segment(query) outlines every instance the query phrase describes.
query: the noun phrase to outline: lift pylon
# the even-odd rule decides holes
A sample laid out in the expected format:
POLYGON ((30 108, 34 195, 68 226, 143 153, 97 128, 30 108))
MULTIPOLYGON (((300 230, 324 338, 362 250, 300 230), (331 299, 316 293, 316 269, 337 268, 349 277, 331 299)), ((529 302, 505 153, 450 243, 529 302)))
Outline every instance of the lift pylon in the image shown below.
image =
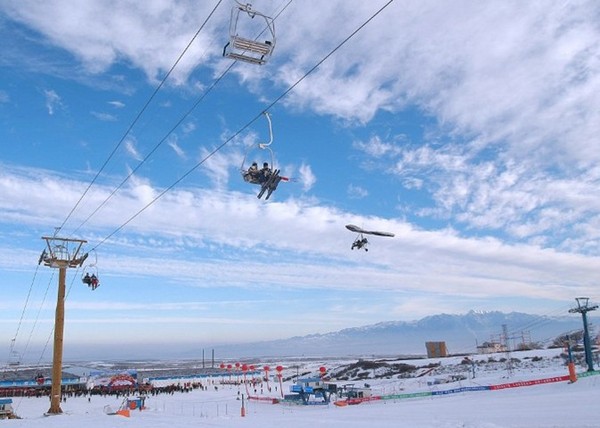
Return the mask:
POLYGON ((45 266, 59 269, 58 293, 55 317, 52 379, 51 396, 51 404, 47 414, 59 414, 63 412, 60 407, 61 397, 62 369, 64 326, 64 311, 66 272, 67 268, 80 267, 89 254, 80 254, 82 245, 88 241, 84 240, 54 237, 41 237, 46 241, 47 247, 42 252, 39 259, 38 264, 44 263, 45 266))

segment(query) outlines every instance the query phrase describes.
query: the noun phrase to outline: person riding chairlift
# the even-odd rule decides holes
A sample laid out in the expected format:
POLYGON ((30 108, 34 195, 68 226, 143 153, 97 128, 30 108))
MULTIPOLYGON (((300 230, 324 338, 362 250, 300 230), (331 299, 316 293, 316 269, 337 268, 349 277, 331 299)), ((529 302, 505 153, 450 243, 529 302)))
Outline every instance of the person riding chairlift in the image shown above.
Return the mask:
POLYGON ((263 162, 263 168, 258 170, 257 162, 253 162, 244 175, 245 181, 256 184, 261 184, 266 182, 270 176, 272 172, 271 168, 269 166, 268 162, 263 162))
POLYGON ((94 274, 91 275, 87 272, 82 280, 83 282, 94 290, 99 286, 99 281, 96 275, 94 274))
POLYGON ((262 183, 266 182, 269 178, 271 176, 272 172, 271 168, 269 166, 268 162, 264 162, 263 164, 263 168, 259 171, 259 181, 262 183))
POLYGON ((90 278, 90 283, 92 290, 95 290, 99 285, 99 281, 95 274, 92 274, 90 278))

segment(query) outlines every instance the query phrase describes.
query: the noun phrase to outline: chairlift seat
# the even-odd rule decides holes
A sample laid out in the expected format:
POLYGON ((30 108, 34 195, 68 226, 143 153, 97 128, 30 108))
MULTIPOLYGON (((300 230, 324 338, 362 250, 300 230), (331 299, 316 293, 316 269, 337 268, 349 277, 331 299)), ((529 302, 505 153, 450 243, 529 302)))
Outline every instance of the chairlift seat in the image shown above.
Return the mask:
POLYGON ((229 33, 230 39, 223 49, 223 56, 233 59, 260 65, 265 64, 273 52, 275 45, 275 32, 273 19, 259 12, 252 9, 250 4, 242 4, 238 2, 232 9, 229 33), (264 22, 268 31, 267 40, 263 41, 259 41, 246 37, 240 37, 238 31, 238 22, 240 15, 247 19, 252 19, 259 16, 264 22))
POLYGON ((226 46, 226 51, 225 56, 232 59, 244 61, 261 65, 265 63, 267 57, 271 55, 273 48, 272 43, 268 41, 264 42, 260 42, 239 37, 240 36, 233 36, 229 45, 230 46, 226 46), (227 51, 227 47, 230 47, 229 51, 227 51))
POLYGON ((263 55, 270 55, 272 50, 272 45, 269 41, 263 42, 259 42, 238 37, 233 38, 233 46, 237 49, 244 50, 257 53, 263 55))

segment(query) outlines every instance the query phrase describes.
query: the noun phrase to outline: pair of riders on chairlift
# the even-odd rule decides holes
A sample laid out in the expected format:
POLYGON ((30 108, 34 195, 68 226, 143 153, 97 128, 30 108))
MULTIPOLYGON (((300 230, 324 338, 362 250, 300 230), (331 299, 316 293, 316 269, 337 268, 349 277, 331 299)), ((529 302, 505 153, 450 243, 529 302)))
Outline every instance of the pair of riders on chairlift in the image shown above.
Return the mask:
POLYGON ((99 286, 99 281, 96 275, 94 274, 90 275, 89 273, 86 273, 82 280, 82 281, 94 290, 99 286))
POLYGON ((259 171, 257 162, 253 162, 252 164, 244 174, 244 180, 251 183, 256 184, 263 184, 267 182, 271 176, 273 172, 269 166, 268 162, 263 162, 263 166, 259 171))

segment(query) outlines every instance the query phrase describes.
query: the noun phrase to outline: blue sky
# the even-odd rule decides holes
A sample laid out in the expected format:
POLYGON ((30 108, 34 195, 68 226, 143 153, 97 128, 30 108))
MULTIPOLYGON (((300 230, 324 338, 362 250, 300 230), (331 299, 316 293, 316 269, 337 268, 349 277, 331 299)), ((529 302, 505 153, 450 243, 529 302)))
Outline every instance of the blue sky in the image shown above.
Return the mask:
MULTIPOLYGON (((389 320, 412 320, 436 313, 463 313, 473 309, 565 315, 578 295, 597 301, 600 231, 600 149, 600 5, 594 1, 553 2, 291 1, 255 1, 253 8, 275 18, 276 44, 272 59, 261 67, 222 58, 233 2, 150 1, 84 2, 21 0, 0 2, 0 141, 0 273, 3 297, 0 302, 0 342, 31 359, 38 359, 52 331, 58 272, 36 264, 46 237, 63 225, 57 236, 87 240, 88 268, 98 272, 102 286, 91 292, 81 281, 82 270, 69 269, 64 356, 117 356, 148 352, 160 356, 165 349, 207 349, 218 344, 248 342, 327 332, 389 320), (272 116, 274 164, 293 180, 281 184, 269 201, 256 199, 257 187, 243 182, 240 173, 243 158, 270 162, 270 152, 255 147, 269 138, 267 121, 260 113, 267 108, 272 116), (395 238, 372 237, 368 252, 349 250, 355 236, 343 227, 348 224, 395 233, 395 238), (382 8, 381 12, 344 43, 340 44, 382 8)), ((240 32, 251 39, 256 21, 240 22, 240 32)))

